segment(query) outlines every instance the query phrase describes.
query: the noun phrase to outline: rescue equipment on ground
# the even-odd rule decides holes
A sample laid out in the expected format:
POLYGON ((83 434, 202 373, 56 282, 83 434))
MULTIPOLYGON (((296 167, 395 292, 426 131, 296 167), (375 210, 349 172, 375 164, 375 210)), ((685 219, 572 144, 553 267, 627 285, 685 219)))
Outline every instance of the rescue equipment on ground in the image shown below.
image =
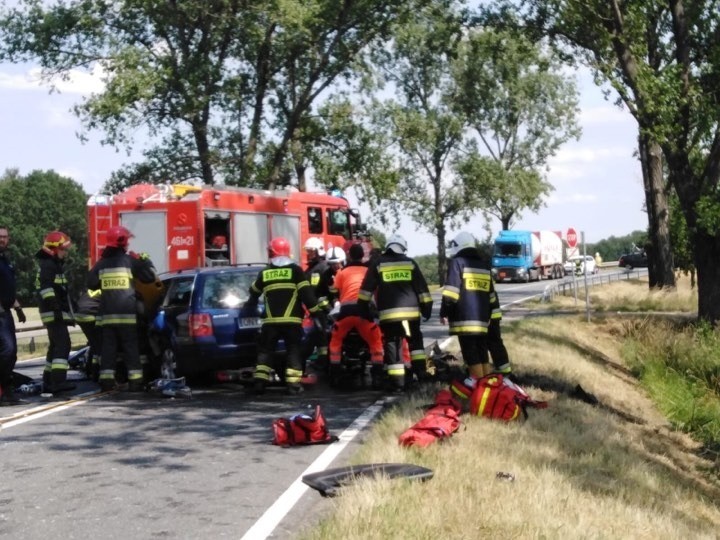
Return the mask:
POLYGON ((521 413, 526 420, 528 416, 526 409, 530 407, 541 409, 547 407, 547 402, 532 399, 524 389, 500 373, 493 373, 479 379, 469 377, 463 381, 452 381, 451 386, 454 393, 461 398, 469 399, 470 414, 484 417, 509 421, 518 419, 521 413))
POLYGON ((339 489, 350 484, 358 479, 367 478, 373 478, 404 479, 425 481, 431 479, 434 474, 432 470, 418 465, 402 463, 378 463, 374 464, 364 464, 328 469, 319 472, 308 474, 302 477, 302 481, 310 487, 316 490, 324 497, 331 497, 338 494, 339 489))
POLYGON ((185 377, 171 379, 165 378, 159 378, 153 381, 150 385, 150 390, 157 392, 166 397, 171 397, 192 398, 192 390, 186 384, 185 377))
POLYGON ((321 409, 320 405, 317 405, 312 416, 304 414, 298 414, 288 418, 279 418, 274 420, 272 424, 273 434, 272 444, 284 447, 300 445, 319 444, 328 444, 339 440, 336 436, 331 435, 328 431, 326 421, 321 409))
POLYGON ((422 419, 400 435, 399 440, 400 445, 426 447, 439 440, 445 440, 458 430, 461 422, 459 416, 461 409, 460 403, 454 398, 449 390, 445 389, 439 391, 436 396, 434 405, 430 408, 422 419))

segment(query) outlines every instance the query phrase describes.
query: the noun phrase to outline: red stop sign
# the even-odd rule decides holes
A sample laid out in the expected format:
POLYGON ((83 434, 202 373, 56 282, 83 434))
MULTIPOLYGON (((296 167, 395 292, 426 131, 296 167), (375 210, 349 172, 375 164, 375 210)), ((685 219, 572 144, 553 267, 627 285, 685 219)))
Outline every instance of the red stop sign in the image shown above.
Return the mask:
POLYGON ((570 248, 575 248, 577 245, 577 233, 574 228, 568 228, 566 235, 567 241, 567 243, 570 248))

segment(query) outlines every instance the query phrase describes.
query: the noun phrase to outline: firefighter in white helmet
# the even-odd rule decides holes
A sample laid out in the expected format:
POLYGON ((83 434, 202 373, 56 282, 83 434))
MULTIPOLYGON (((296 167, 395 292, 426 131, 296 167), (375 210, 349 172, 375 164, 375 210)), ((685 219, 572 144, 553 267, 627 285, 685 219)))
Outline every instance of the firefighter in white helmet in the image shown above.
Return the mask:
MULTIPOLYGON (((379 314, 379 323, 384 337, 384 357, 387 380, 394 389, 401 390, 405 387, 405 367, 402 357, 402 343, 405 338, 409 342, 412 370, 419 381, 427 379, 427 363, 420 323, 420 319, 428 320, 431 316, 432 300, 425 278, 416 262, 406 255, 407 242, 400 234, 393 234, 387 241, 384 252, 371 262, 358 295, 358 305, 369 310, 369 303, 377 291, 376 302, 379 314)), ((376 388, 383 385, 384 374, 379 372, 377 366, 371 366, 372 385, 376 388)))
MULTIPOLYGON (((326 252, 321 237, 309 237, 304 246, 307 257, 308 265, 305 271, 306 277, 312 288, 314 295, 317 299, 319 309, 326 315, 330 309, 329 287, 327 274, 330 268, 326 258, 326 252)), ((328 363, 328 339, 326 329, 315 324, 309 336, 309 344, 316 349, 317 355, 315 366, 319 371, 326 371, 328 363)), ((315 322, 323 321, 320 316, 315 322)))
POLYGON ((501 338, 500 329, 501 312, 498 298, 491 275, 479 253, 474 236, 463 230, 450 241, 448 248, 449 261, 447 275, 443 289, 440 318, 442 324, 449 323, 449 334, 457 336, 464 360, 472 377, 480 378, 493 371, 508 374, 511 370, 507 352, 501 338), (489 365, 488 350, 492 356, 494 369, 489 365))

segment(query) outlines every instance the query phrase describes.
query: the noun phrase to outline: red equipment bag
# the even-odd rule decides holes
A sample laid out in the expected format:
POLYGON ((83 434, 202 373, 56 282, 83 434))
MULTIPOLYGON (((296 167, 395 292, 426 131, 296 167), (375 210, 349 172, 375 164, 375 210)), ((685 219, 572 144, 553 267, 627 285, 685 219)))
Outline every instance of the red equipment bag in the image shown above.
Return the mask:
POLYGON ((272 444, 285 447, 298 445, 321 444, 326 444, 334 442, 338 440, 338 438, 329 434, 324 416, 319 405, 317 405, 313 416, 300 414, 287 418, 279 418, 273 421, 273 437, 272 444))
POLYGON ((460 423, 459 415, 461 408, 459 403, 451 394, 449 390, 441 390, 436 396, 434 406, 428 410, 424 417, 410 428, 400 435, 399 440, 400 445, 426 447, 436 441, 448 438, 459 429, 460 423))
MULTIPOLYGON (((501 374, 495 373, 476 380, 470 394, 470 414, 480 416, 507 421, 516 420, 521 413, 527 418, 526 407, 547 408, 547 402, 533 400, 523 388, 506 378, 501 374)), ((467 381, 461 383, 456 382, 452 385, 454 392, 461 394, 457 390, 461 387, 468 389, 467 381)))

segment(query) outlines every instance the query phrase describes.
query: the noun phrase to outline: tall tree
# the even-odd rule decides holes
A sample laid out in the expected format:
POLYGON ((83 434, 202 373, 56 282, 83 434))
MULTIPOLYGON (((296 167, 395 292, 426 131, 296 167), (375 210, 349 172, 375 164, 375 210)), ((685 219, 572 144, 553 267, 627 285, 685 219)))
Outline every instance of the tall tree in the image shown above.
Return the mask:
POLYGON ((394 90, 392 97, 376 104, 374 115, 375 123, 391 143, 397 162, 398 180, 396 201, 418 226, 433 234, 437 240, 438 273, 442 284, 446 273, 446 239, 448 227, 467 221, 475 209, 466 203, 469 198, 464 185, 453 178, 451 164, 463 145, 464 122, 448 98, 451 80, 448 76, 451 58, 462 35, 458 13, 437 1, 431 8, 415 13, 414 18, 396 32, 393 48, 382 62, 382 82, 394 90))
POLYGON ((387 41, 395 21, 413 8, 413 2, 394 2, 387 0, 286 0, 278 3, 272 0, 189 0, 182 2, 148 2, 136 0, 74 0, 48 5, 40 0, 20 0, 18 7, 0 12, 0 60, 40 62, 45 76, 66 76, 74 69, 97 69, 102 73, 106 88, 75 107, 86 128, 105 131, 104 142, 115 146, 130 146, 137 131, 145 129, 154 143, 145 151, 146 161, 116 175, 114 181, 119 184, 167 177, 182 179, 193 176, 210 185, 219 180, 229 184, 273 186, 279 179, 292 141, 317 98, 341 77, 354 77, 367 47, 387 41))
POLYGON ((565 142, 580 135, 578 122, 578 93, 574 80, 564 75, 558 60, 522 35, 482 28, 470 31, 461 44, 458 56, 454 63, 455 92, 453 99, 458 110, 462 112, 482 149, 473 148, 458 164, 458 171, 466 181, 477 183, 474 191, 479 197, 478 205, 500 220, 503 229, 509 229, 524 208, 536 212, 552 189, 543 174, 549 160, 565 142))
MULTIPOLYGON (((684 108, 682 103, 698 90, 682 89, 678 83, 682 79, 675 54, 676 44, 673 27, 672 5, 682 6, 682 2, 649 0, 633 2, 591 0, 587 2, 565 2, 561 0, 505 0, 499 9, 518 12, 533 35, 550 36, 555 42, 569 47, 569 52, 592 69, 598 81, 608 82, 637 121, 639 128, 639 153, 642 163, 650 233, 652 286, 675 286, 665 182, 663 177, 661 153, 669 160, 666 146, 675 146, 673 139, 691 141, 691 147, 708 136, 707 132, 698 139, 693 135, 679 133, 690 125, 674 113, 684 108)), ((714 1, 695 3, 693 18, 699 23, 697 44, 696 69, 704 70, 715 46, 699 34, 706 32, 716 9, 711 8, 714 1)), ((691 129, 696 136, 703 128, 697 123, 691 129)), ((703 112, 715 117, 711 103, 703 112)), ((694 206, 689 195, 686 207, 694 206)), ((686 146, 682 153, 691 149, 686 146)))
POLYGON ((33 171, 26 176, 21 176, 17 170, 8 170, 0 178, 0 215, 3 223, 10 228, 11 244, 18 277, 18 294, 24 304, 36 305, 35 282, 37 268, 35 255, 42 246, 44 236, 51 230, 60 230, 69 235, 73 243, 73 248, 65 266, 73 297, 77 298, 84 288, 88 264, 88 252, 86 218, 86 206, 87 196, 80 184, 53 171, 33 171))

